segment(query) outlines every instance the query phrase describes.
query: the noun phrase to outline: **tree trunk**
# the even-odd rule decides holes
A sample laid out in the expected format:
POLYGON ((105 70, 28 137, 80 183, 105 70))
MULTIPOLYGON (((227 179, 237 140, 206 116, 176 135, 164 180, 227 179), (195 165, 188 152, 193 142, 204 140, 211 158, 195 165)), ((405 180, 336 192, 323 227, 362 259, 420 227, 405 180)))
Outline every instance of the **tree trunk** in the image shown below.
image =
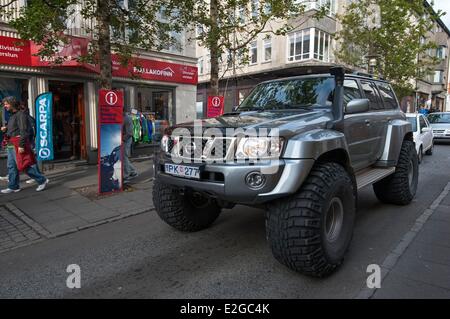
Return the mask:
POLYGON ((98 9, 97 13, 98 19, 98 48, 100 71, 100 87, 103 89, 112 89, 112 62, 111 53, 110 30, 110 14, 109 16, 110 8, 110 0, 97 0, 98 9))
POLYGON ((220 54, 218 46, 218 36, 219 32, 218 19, 218 0, 211 0, 210 3, 211 29, 211 37, 209 42, 210 56, 210 63, 211 67, 210 82, 211 87, 210 90, 210 95, 215 96, 219 96, 219 62, 220 54))

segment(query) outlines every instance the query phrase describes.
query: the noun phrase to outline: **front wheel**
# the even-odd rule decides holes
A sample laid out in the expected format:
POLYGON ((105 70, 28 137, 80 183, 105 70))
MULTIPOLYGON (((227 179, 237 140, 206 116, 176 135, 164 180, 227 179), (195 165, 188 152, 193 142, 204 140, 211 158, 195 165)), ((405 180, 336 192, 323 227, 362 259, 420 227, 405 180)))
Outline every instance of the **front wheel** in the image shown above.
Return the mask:
POLYGON ((356 201, 352 180, 347 172, 341 165, 333 163, 315 164, 308 178, 297 193, 288 198, 281 199, 269 205, 266 219, 267 237, 274 256, 278 261, 295 271, 317 277, 323 277, 331 274, 342 262, 351 241, 355 217, 356 201))
POLYGON ((217 219, 220 214, 221 210, 216 201, 199 193, 188 190, 181 195, 181 189, 162 183, 156 178, 153 189, 153 200, 155 208, 160 218, 169 225, 181 231, 190 232, 195 232, 207 228, 217 219))
POLYGON ((408 205, 413 199, 416 193, 418 185, 418 177, 419 173, 418 168, 418 159, 415 147, 414 142, 405 140, 402 145, 400 154, 395 173, 374 184, 373 187, 376 195, 379 200, 383 202, 398 205, 408 205))

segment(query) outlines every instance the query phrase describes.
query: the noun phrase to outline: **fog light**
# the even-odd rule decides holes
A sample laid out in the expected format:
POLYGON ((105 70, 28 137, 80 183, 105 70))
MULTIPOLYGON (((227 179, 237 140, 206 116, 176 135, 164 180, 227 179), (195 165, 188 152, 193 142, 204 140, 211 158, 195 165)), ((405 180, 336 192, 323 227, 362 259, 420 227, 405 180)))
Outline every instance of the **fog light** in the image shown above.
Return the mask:
POLYGON ((245 179, 246 183, 250 188, 254 189, 258 189, 263 188, 266 182, 266 179, 264 175, 258 172, 252 172, 248 174, 245 179))

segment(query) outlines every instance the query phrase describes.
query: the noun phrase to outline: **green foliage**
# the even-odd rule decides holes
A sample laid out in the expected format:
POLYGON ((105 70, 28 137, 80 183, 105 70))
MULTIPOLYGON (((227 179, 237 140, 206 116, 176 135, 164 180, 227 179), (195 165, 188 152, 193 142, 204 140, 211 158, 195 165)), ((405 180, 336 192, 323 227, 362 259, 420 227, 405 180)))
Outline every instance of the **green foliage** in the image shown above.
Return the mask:
MULTIPOLYGON (((212 93, 216 95, 218 90, 219 62, 225 54, 229 56, 227 71, 232 67, 248 64, 249 60, 249 46, 260 34, 273 35, 283 35, 292 30, 299 28, 306 21, 301 19, 305 11, 305 4, 295 0, 261 0, 257 1, 245 0, 186 0, 186 7, 193 8, 190 19, 192 27, 197 28, 193 33, 198 44, 210 50, 211 76, 212 93)), ((325 5, 321 10, 312 13, 310 17, 320 17, 324 15, 327 8, 325 5)))
MULTIPOLYGON (((68 43, 70 38, 66 35, 71 33, 71 22, 76 18, 82 18, 82 30, 76 30, 88 36, 91 40, 89 54, 80 58, 83 62, 100 63, 101 69, 104 52, 115 51, 119 56, 122 63, 127 64, 133 53, 142 50, 158 50, 167 49, 171 46, 178 45, 176 38, 176 33, 182 31, 184 24, 183 17, 179 15, 180 8, 186 12, 183 0, 129 0, 127 6, 121 0, 33 0, 27 2, 27 6, 23 7, 18 18, 11 21, 9 25, 18 30, 21 38, 31 40, 43 46, 38 55, 44 57, 53 57, 60 42, 68 43)), ((2 14, 12 16, 12 12, 4 8, 2 14)), ((54 63, 62 63, 62 59, 57 59, 54 63)))
POLYGON ((349 65, 366 68, 368 64, 367 57, 376 56, 377 62, 376 73, 393 82, 400 93, 405 94, 412 88, 411 79, 417 78, 420 73, 425 74, 430 72, 432 67, 438 62, 436 57, 427 54, 438 46, 433 42, 421 41, 431 30, 442 13, 434 13, 429 7, 425 6, 423 0, 361 0, 350 3, 344 15, 339 16, 343 28, 337 35, 337 39, 342 42, 338 54, 338 58, 349 65))

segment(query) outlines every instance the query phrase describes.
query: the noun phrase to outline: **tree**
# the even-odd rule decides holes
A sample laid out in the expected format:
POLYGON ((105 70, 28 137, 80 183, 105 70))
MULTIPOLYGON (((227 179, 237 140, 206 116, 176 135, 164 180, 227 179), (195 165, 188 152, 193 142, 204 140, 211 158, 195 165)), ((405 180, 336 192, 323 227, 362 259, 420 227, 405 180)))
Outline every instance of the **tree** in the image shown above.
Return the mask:
MULTIPOLYGON (((283 0, 205 0, 201 1, 194 1, 189 5, 193 8, 191 22, 197 29, 195 40, 199 41, 199 44, 209 50, 211 70, 210 79, 210 95, 219 95, 219 73, 221 57, 226 54, 231 54, 234 67, 236 60, 246 61, 246 54, 250 43, 263 33, 279 35, 285 34, 289 31, 297 28, 306 21, 300 19, 305 10, 305 5, 313 1, 283 0)), ((308 18, 314 17, 319 18, 323 16, 328 6, 324 6, 319 10, 311 14, 308 18)))
MULTIPOLYGON (((112 51, 117 53, 122 64, 126 65, 134 53, 140 50, 160 50, 177 44, 172 32, 181 32, 184 24, 183 16, 179 14, 181 8, 185 13, 183 0, 30 0, 25 7, 21 8, 19 17, 12 20, 9 24, 18 31, 21 38, 31 40, 42 46, 37 55, 44 57, 51 57, 55 55, 56 49, 60 43, 68 43, 71 21, 78 16, 83 20, 83 31, 91 40, 88 54, 79 58, 82 62, 89 62, 100 66, 100 86, 109 90, 112 86, 112 51)), ((19 0, 13 0, 1 10, 4 16, 11 16, 12 12, 8 6, 19 0)), ((61 63, 61 60, 55 59, 55 64, 61 63)))
POLYGON ((340 42, 340 48, 337 55, 341 61, 351 66, 362 67, 368 64, 371 57, 376 59, 377 64, 375 69, 378 74, 391 81, 399 96, 403 97, 413 90, 413 86, 411 80, 427 74, 438 60, 429 53, 436 48, 436 43, 424 41, 428 32, 432 29, 437 19, 441 16, 441 12, 435 13, 429 6, 425 6, 423 0, 361 0, 350 3, 345 13, 338 17, 342 24, 342 30, 337 34, 337 38, 340 42))

